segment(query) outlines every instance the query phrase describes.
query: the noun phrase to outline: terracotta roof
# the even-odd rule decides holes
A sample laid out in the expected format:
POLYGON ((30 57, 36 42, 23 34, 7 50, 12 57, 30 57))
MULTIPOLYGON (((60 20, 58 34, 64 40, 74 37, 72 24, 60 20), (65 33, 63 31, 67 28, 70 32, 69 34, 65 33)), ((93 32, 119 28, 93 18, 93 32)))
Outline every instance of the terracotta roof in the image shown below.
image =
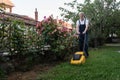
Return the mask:
POLYGON ((0 19, 4 19, 7 18, 19 20, 23 21, 26 25, 36 26, 37 21, 34 21, 36 20, 32 18, 24 15, 14 14, 16 13, 4 12, 0 12, 0 19))
POLYGON ((8 6, 14 7, 14 4, 10 1, 12 0, 0 0, 0 4, 4 4, 8 6))
POLYGON ((62 25, 64 27, 69 28, 67 29, 72 29, 72 25, 67 22, 61 20, 61 19, 57 21, 59 22, 58 23, 62 25))

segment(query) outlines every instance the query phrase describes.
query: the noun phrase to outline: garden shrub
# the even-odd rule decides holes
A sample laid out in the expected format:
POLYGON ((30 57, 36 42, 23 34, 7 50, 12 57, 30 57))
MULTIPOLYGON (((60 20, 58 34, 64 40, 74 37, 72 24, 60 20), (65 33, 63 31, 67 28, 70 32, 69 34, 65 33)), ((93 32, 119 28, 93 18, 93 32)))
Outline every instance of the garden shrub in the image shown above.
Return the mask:
POLYGON ((72 39, 73 39, 71 35, 69 34, 72 32, 68 31, 68 30, 65 26, 61 26, 63 25, 57 23, 55 20, 50 17, 45 21, 43 21, 40 23, 39 24, 37 27, 38 34, 39 32, 40 34, 43 38, 43 41, 44 45, 48 45, 50 46, 49 50, 51 54, 52 52, 56 57, 58 60, 63 60, 68 53, 70 53, 71 50, 70 49, 72 46, 72 39))
POLYGON ((51 58, 51 60, 55 59, 60 60, 66 59, 65 58, 70 52, 71 54, 72 49, 71 49, 73 44, 72 43, 74 38, 69 30, 64 26, 61 26, 63 25, 57 23, 56 20, 55 20, 50 17, 45 21, 40 22, 39 24, 40 25, 35 27, 33 26, 25 26, 25 25, 22 21, 9 19, 8 18, 7 22, 3 22, 0 29, 2 32, 0 32, 2 34, 1 38, 2 37, 6 39, 7 40, 2 40, 2 38, 0 40, 2 43, 0 50, 7 50, 10 54, 9 53, 10 59, 8 62, 8 63, 12 64, 13 68, 18 69, 22 71, 25 71, 29 69, 34 65, 47 60, 50 61, 51 58), (5 31, 7 31, 8 32, 3 32, 5 31), (8 36, 3 36, 6 35, 8 36), (49 57, 49 60, 48 59, 49 57))
POLYGON ((11 27, 11 34, 10 39, 11 43, 10 48, 11 48, 10 52, 11 50, 11 54, 14 58, 12 59, 15 59, 14 62, 15 60, 14 65, 15 65, 17 69, 25 71, 31 68, 36 62, 37 65, 37 61, 39 63, 41 52, 41 46, 42 42, 41 42, 42 40, 41 36, 39 36, 36 32, 36 28, 32 26, 25 26, 25 24, 23 22, 15 20, 16 21, 12 21, 11 24, 13 24, 9 27, 11 27), (19 67, 20 66, 22 67, 19 67))
MULTIPOLYGON (((0 35, 1 33, 0 38, 1 36, 0 41, 3 44, 0 44, 0 49, 2 52, 7 51, 9 54, 10 60, 6 62, 12 63, 14 65, 15 69, 18 69, 18 67, 22 67, 22 64, 24 68, 24 66, 24 65, 27 66, 26 68, 25 66, 26 70, 28 66, 29 67, 32 67, 32 65, 38 62, 40 61, 38 60, 42 60, 40 56, 41 56, 41 47, 42 43, 41 40, 42 40, 41 36, 36 33, 36 28, 33 26, 29 26, 25 25, 22 21, 17 20, 13 20, 8 18, 9 19, 5 19, 7 20, 1 22, 0 27, 0 35)), ((6 63, 5 61, 4 63, 6 63)))

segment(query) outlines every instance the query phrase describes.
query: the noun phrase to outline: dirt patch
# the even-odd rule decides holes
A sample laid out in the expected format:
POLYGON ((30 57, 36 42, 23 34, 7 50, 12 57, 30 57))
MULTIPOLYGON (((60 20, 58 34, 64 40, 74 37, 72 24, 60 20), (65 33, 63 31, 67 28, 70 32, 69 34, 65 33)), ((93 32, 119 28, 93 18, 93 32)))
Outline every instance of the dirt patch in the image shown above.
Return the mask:
POLYGON ((8 80, 35 80, 35 78, 37 75, 35 72, 31 71, 23 73, 21 72, 16 72, 12 74, 8 77, 8 80))
POLYGON ((15 72, 11 74, 8 76, 8 80, 35 80, 39 74, 44 72, 47 71, 59 63, 53 63, 51 64, 42 64, 34 66, 32 70, 26 72, 22 72, 18 71, 20 72, 15 72))
POLYGON ((120 53, 120 51, 117 52, 120 53))

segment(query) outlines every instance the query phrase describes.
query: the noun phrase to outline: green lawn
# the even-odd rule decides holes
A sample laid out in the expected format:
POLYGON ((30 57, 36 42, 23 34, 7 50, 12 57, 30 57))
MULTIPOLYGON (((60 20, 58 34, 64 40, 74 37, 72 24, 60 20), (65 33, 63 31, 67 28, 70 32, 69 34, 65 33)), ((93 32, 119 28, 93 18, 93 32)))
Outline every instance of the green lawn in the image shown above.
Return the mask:
POLYGON ((117 47, 103 47, 98 49, 90 50, 90 56, 87 60, 85 64, 81 65, 72 65, 68 62, 65 62, 58 65, 54 67, 50 70, 41 74, 39 74, 38 78, 37 76, 37 80, 120 80, 120 53, 116 51, 120 51, 120 47, 116 46, 117 47))

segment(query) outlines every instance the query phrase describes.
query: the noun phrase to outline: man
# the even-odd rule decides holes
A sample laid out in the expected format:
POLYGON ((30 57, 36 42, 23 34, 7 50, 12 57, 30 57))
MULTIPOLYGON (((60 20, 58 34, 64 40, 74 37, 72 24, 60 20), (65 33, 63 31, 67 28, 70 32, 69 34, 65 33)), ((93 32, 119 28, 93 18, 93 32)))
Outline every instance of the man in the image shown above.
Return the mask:
POLYGON ((85 17, 85 16, 84 12, 80 12, 79 15, 80 19, 78 21, 77 19, 76 26, 76 32, 78 36, 79 34, 79 49, 80 51, 84 51, 85 53, 85 57, 87 58, 89 56, 88 51, 88 30, 89 22, 85 17))

